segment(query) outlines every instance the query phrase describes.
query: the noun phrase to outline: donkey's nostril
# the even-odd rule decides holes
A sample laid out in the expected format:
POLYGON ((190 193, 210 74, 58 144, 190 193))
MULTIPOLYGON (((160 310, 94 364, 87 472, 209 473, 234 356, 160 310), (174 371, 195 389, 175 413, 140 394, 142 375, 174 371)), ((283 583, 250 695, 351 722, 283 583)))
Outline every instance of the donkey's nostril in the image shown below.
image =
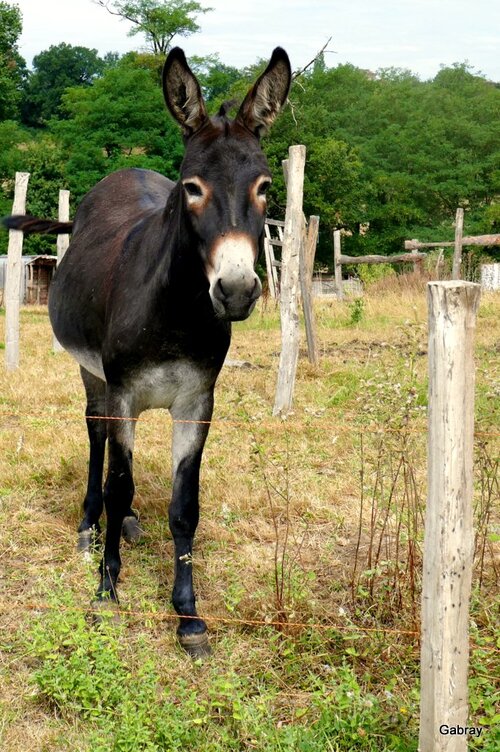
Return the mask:
POLYGON ((219 278, 216 283, 214 292, 215 292, 216 297, 223 301, 227 300, 228 294, 227 296, 226 292, 223 287, 221 279, 219 278))
POLYGON ((253 289, 250 295, 250 299, 252 302, 256 300, 260 297, 262 289, 262 287, 259 279, 256 275, 254 284, 253 289))

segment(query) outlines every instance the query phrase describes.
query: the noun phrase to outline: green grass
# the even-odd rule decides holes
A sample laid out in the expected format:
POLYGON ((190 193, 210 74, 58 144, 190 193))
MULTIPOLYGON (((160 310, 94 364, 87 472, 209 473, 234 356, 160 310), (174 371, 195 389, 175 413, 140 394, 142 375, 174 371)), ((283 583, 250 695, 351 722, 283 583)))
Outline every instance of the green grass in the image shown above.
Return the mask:
MULTIPOLYGON (((138 425, 135 458, 136 502, 147 534, 137 547, 124 546, 121 585, 122 624, 93 627, 86 613, 96 586, 97 556, 88 564, 75 551, 75 531, 79 521, 87 462, 82 390, 74 363, 65 354, 53 355, 46 311, 22 309, 21 369, 1 377, 0 420, 0 524, 4 575, 0 616, 0 748, 6 752, 171 752, 216 752, 256 750, 267 752, 416 751, 418 738, 419 656, 416 636, 397 631, 417 629, 423 509, 425 503, 427 375, 425 305, 423 294, 387 294, 366 297, 359 316, 349 302, 319 302, 316 308, 321 359, 318 370, 300 356, 293 414, 283 423, 271 417, 279 349, 279 319, 272 305, 235 327, 230 357, 252 361, 256 369, 223 369, 216 395, 216 413, 204 456, 201 487, 201 519, 195 546, 195 580, 200 613, 208 614, 213 654, 209 661, 192 663, 177 644, 170 595, 172 584, 172 548, 165 509, 170 492, 170 422, 163 412, 148 412, 138 425), (288 621, 281 631, 269 625, 282 609, 288 621), (410 543, 416 581, 408 576, 410 543), (281 603, 277 598, 276 581, 283 583, 281 603)), ((485 296, 480 308, 477 333, 476 426, 490 437, 477 437, 474 504, 478 547, 471 604, 470 723, 485 728, 480 739, 470 741, 470 750, 498 750, 498 650, 500 643, 497 614, 499 525, 498 468, 499 299, 485 296)))
POLYGON ((236 639, 227 637, 219 642, 217 658, 190 666, 182 656, 176 683, 165 682, 162 673, 163 656, 155 655, 145 633, 132 638, 126 624, 119 627, 107 625, 92 630, 66 589, 62 586, 47 598, 50 609, 34 620, 23 639, 23 649, 34 667, 30 681, 37 692, 35 701, 62 721, 70 721, 86 733, 88 748, 102 752, 188 749, 193 751, 257 749, 262 750, 340 750, 416 750, 414 722, 415 708, 402 704, 394 693, 395 676, 381 693, 367 690, 349 662, 358 653, 344 645, 344 657, 316 635, 305 633, 298 639, 288 639, 270 630, 262 631, 246 659, 247 663, 262 656, 261 642, 270 643, 274 659, 251 673, 230 658, 236 639), (286 697, 293 686, 292 697, 286 697))

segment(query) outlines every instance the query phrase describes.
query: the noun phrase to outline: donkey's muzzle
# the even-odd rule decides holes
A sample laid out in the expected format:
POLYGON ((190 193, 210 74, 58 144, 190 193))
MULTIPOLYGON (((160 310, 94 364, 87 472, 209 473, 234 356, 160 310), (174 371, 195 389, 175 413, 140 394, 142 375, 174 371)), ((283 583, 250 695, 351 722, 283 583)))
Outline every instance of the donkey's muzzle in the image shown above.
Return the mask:
POLYGON ((253 270, 251 274, 241 275, 234 277, 218 277, 211 289, 212 302, 217 316, 226 320, 233 321, 245 320, 251 313, 262 291, 262 284, 253 270))
POLYGON ((262 291, 262 287, 254 268, 257 255, 257 241, 252 235, 238 231, 233 231, 222 234, 214 244, 210 255, 211 267, 209 272, 210 294, 215 313, 220 318, 230 321, 244 320, 250 315, 262 291))

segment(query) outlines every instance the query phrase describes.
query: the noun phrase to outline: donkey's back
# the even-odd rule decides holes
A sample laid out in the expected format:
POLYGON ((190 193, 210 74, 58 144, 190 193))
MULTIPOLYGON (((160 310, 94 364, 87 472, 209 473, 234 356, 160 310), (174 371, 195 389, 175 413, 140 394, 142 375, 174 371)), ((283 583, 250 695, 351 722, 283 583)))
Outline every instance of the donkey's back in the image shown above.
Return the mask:
MULTIPOLYGON (((90 370, 96 374, 96 367, 89 363, 88 354, 93 352, 92 360, 101 349, 105 330, 106 310, 112 281, 118 269, 123 267, 124 255, 131 247, 129 238, 142 234, 146 219, 149 225, 156 219, 161 222, 166 203, 174 185, 172 181, 153 171, 133 168, 121 170, 110 175, 99 182, 82 200, 74 219, 72 238, 68 249, 51 282, 49 301, 49 312, 52 325, 57 338, 66 349, 73 353, 82 366, 91 366, 90 370)), ((140 248, 140 243, 134 242, 134 248, 140 248)), ((97 370, 101 376, 101 366, 97 370)))

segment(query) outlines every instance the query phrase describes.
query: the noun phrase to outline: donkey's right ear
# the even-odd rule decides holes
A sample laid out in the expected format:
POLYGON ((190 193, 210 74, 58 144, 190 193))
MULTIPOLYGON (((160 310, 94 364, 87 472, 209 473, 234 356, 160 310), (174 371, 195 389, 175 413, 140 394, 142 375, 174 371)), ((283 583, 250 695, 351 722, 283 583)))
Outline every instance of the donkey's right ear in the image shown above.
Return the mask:
POLYGON ((247 94, 241 106, 236 119, 259 138, 271 126, 280 110, 286 101, 290 87, 292 77, 290 63, 288 56, 284 49, 277 47, 273 52, 271 59, 266 69, 247 94))
POLYGON ((175 47, 170 52, 165 62, 163 70, 163 89, 165 101, 169 110, 175 119, 181 126, 186 137, 190 136, 201 128, 208 118, 199 83, 187 63, 186 58, 182 49, 175 47))

